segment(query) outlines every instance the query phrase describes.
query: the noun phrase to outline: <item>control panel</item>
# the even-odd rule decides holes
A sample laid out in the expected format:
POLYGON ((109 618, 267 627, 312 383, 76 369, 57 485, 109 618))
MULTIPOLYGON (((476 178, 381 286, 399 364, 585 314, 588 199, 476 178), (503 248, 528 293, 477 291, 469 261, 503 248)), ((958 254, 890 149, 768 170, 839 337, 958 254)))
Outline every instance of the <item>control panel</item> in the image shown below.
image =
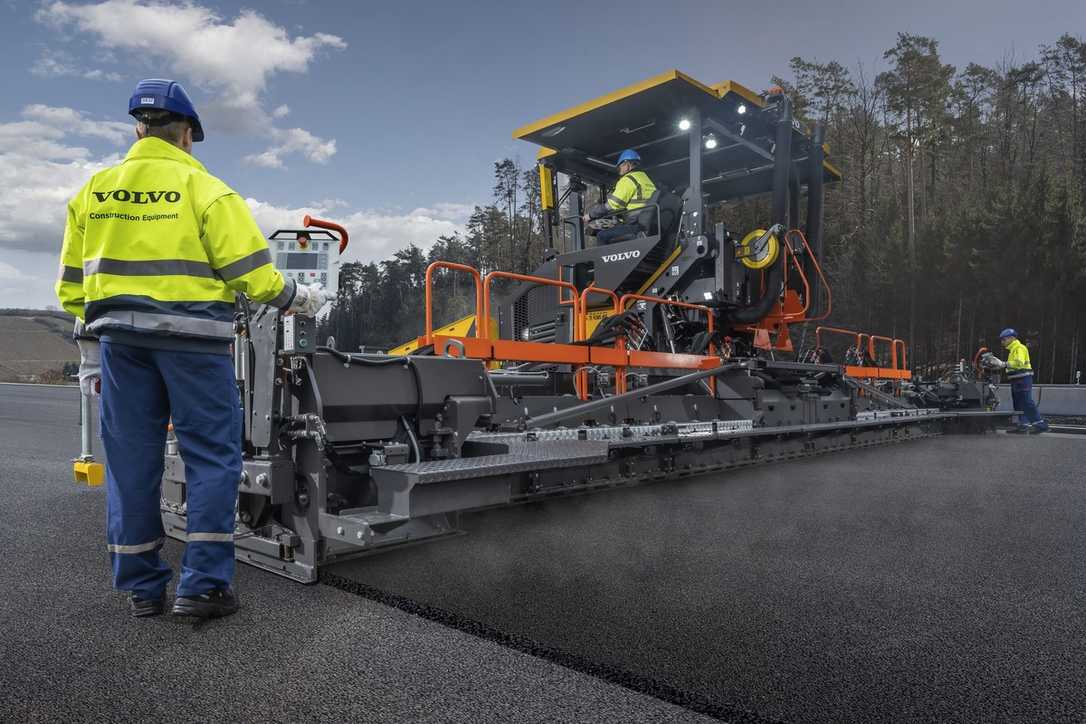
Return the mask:
POLYGON ((315 228, 278 230, 269 237, 269 244, 276 267, 286 277, 303 284, 321 283, 325 288, 336 289, 338 285, 338 270, 333 260, 338 259, 339 239, 327 230, 315 228))

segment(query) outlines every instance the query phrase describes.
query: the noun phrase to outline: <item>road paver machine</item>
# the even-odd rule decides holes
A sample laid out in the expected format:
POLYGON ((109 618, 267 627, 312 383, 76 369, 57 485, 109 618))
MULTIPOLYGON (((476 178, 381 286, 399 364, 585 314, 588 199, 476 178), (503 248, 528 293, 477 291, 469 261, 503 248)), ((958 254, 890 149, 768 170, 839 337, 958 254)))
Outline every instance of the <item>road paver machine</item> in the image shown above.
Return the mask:
MULTIPOLYGON (((807 129, 793 118, 789 99, 781 93, 758 94, 731 81, 711 86, 671 71, 520 128, 514 137, 540 145, 539 164, 545 235, 551 244, 544 261, 532 274, 490 271, 439 261, 426 270, 426 329, 421 337, 388 354, 358 353, 318 339, 316 320, 260 305, 239 305, 235 356, 244 409, 244 469, 239 486, 236 545, 238 559, 302 582, 316 581, 323 564, 454 533, 464 512, 544 498, 708 473, 767 462, 960 431, 986 431, 1005 413, 991 412, 983 382, 965 374, 947 394, 924 397, 909 378, 903 341, 821 326, 817 335, 845 335, 855 356, 842 365, 795 355, 792 326, 823 321, 832 311, 832 293, 821 268, 823 185, 839 180, 818 127, 807 129), (582 216, 586 206, 615 183, 615 158, 626 148, 637 149, 658 190, 645 208, 625 220, 639 227, 633 237, 608 245, 595 244, 582 216), (444 327, 433 327, 433 279, 443 274, 463 274, 474 282, 474 314, 444 327), (719 206, 751 197, 766 198, 767 218, 757 229, 728 229, 719 206)), ((186 538, 185 454, 172 440, 166 454, 162 512, 168 535, 186 538)), ((348 232, 332 223, 306 220, 338 236, 342 251, 348 232)))

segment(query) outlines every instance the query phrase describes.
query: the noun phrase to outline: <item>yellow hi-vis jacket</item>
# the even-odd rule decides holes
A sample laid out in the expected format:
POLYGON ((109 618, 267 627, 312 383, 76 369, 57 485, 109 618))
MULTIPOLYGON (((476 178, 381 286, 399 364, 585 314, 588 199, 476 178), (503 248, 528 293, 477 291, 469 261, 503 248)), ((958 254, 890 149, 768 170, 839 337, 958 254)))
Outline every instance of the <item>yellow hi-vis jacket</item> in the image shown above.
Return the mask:
POLYGON ((620 177, 613 192, 607 197, 607 205, 611 211, 626 210, 630 211, 640 209, 647 205, 649 199, 657 188, 646 173, 639 170, 635 170, 620 177))
POLYGON ((1032 371, 1028 348, 1019 339, 1014 339, 1007 349, 1008 353, 1006 364, 1007 379, 1020 379, 1028 376, 1032 376, 1032 371))
POLYGON ((192 342, 194 348, 213 343, 219 348, 232 339, 235 292, 284 309, 293 301, 296 286, 273 266, 268 244, 243 199, 189 154, 161 139, 149 136, 134 143, 122 163, 95 174, 69 203, 56 293, 64 308, 84 322, 87 333, 118 341, 169 339, 192 342))

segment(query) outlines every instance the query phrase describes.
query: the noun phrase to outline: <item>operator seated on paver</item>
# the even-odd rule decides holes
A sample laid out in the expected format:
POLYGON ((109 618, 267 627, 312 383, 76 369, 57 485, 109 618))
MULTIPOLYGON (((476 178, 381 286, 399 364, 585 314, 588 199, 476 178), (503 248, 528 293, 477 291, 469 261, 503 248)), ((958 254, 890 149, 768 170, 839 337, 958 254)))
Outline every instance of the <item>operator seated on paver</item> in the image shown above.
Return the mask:
POLYGON ((240 404, 231 352, 234 330, 235 292, 286 311, 315 315, 332 296, 318 285, 306 286, 287 279, 273 266, 268 244, 244 200, 190 155, 193 143, 205 138, 199 117, 183 87, 172 80, 141 80, 129 102, 137 139, 121 164, 96 173, 69 203, 56 293, 64 308, 78 318, 77 339, 81 352, 80 385, 86 395, 101 390, 101 436, 107 456, 107 538, 115 589, 129 592, 131 613, 139 618, 163 613, 172 570, 158 555, 164 540, 159 504, 167 426, 171 418, 186 468, 188 531, 173 613, 204 618, 229 615, 239 607, 233 591, 235 507, 242 465, 240 404))
POLYGON ((608 196, 605 202, 592 207, 586 212, 583 218, 586 223, 595 220, 607 218, 615 218, 617 222, 613 227, 599 229, 596 235, 598 245, 606 245, 634 238, 642 229, 636 218, 636 214, 615 212, 633 212, 649 205, 657 187, 647 174, 639 168, 641 164, 641 157, 635 150, 627 149, 620 154, 617 163, 619 178, 614 189, 608 196))
POLYGON ((1018 434, 1027 433, 1036 434, 1046 432, 1050 426, 1041 416, 1032 395, 1032 386, 1033 374, 1028 349, 1019 339, 1016 331, 1012 328, 1006 328, 1000 334, 1000 342, 1008 353, 1006 362, 1000 360, 988 351, 983 356, 984 364, 989 367, 1005 370, 1006 376, 1011 385, 1011 391, 1014 410, 1023 412, 1017 424, 1006 432, 1018 434))

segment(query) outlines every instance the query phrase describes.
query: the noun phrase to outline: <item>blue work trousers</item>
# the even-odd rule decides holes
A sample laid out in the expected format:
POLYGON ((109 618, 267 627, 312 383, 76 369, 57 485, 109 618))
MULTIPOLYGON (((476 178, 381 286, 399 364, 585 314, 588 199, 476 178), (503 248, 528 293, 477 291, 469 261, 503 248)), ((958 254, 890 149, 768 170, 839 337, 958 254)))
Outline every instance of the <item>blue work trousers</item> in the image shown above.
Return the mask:
POLYGON ((241 469, 241 411, 231 356, 151 349, 105 342, 101 343, 101 434, 107 457, 107 536, 115 588, 146 598, 157 598, 165 589, 173 572, 158 556, 165 537, 160 515, 161 482, 164 470, 164 449, 168 423, 172 420, 185 467, 188 541, 185 549, 177 596, 194 596, 231 585, 234 573, 234 533, 236 500, 241 469))
POLYGON ((1023 412, 1019 420, 1019 424, 1027 424, 1034 425, 1039 423, 1039 427, 1047 429, 1047 424, 1041 416, 1032 395, 1032 376, 1011 380, 1011 389, 1012 401, 1014 410, 1023 412))
POLYGON ((606 245, 632 239, 636 237, 640 230, 639 224, 620 224, 608 229, 602 229, 597 232, 597 245, 606 245))

